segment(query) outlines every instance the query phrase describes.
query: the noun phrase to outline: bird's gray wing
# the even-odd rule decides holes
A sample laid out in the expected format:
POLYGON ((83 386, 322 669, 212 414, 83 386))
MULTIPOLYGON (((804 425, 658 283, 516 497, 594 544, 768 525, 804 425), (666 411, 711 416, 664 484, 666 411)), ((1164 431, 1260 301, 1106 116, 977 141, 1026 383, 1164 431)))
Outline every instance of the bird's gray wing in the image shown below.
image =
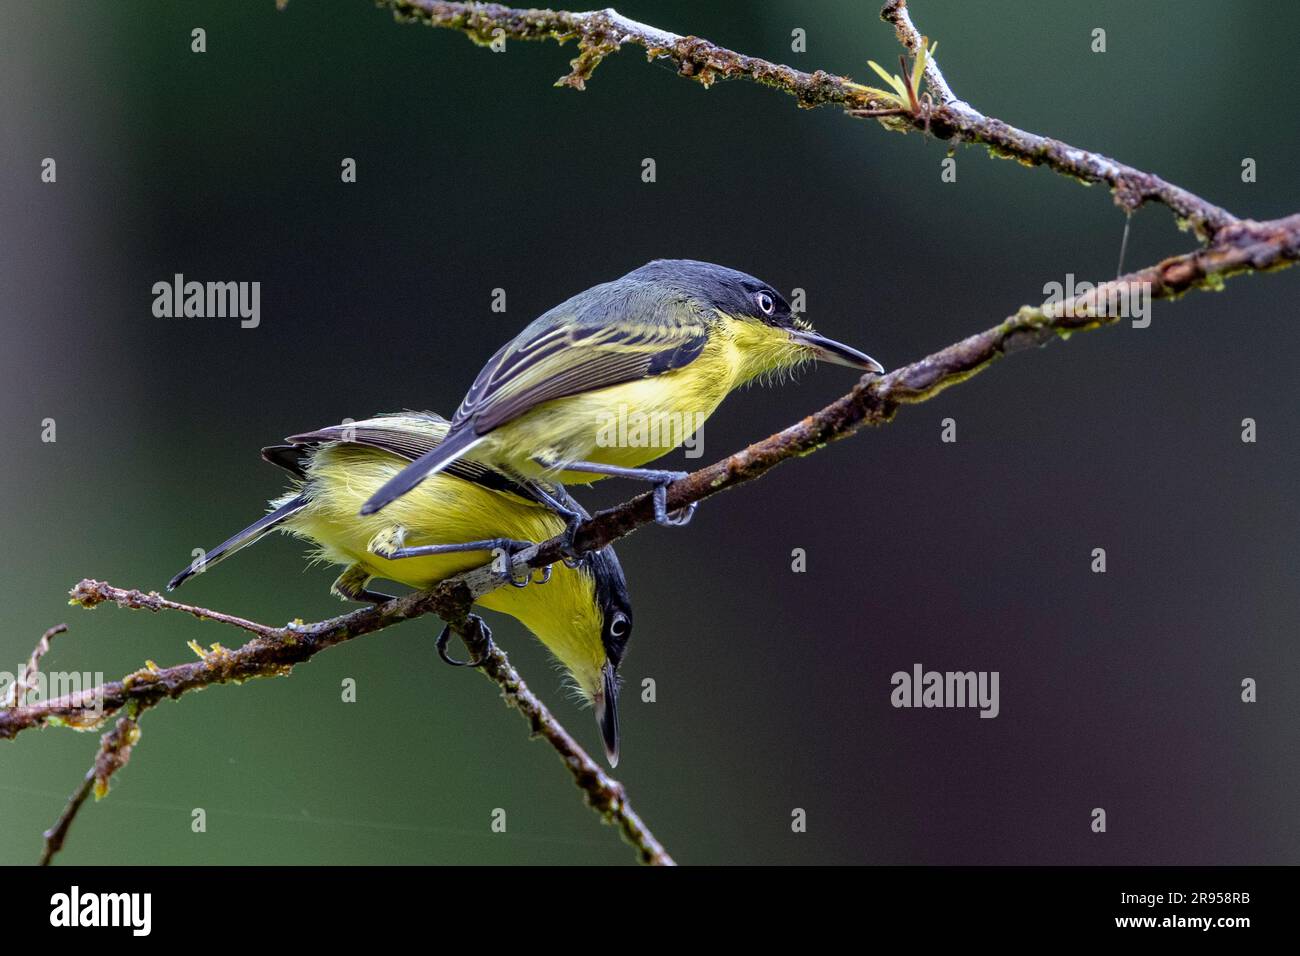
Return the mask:
POLYGON ((573 324, 557 321, 533 333, 530 328, 498 351, 480 372, 453 419, 452 428, 457 430, 471 423, 475 433, 482 435, 544 402, 664 373, 687 365, 699 355, 708 341, 708 327, 694 313, 685 310, 672 321, 655 323, 573 324))
MULTIPOLYGON (((334 425, 285 438, 286 445, 271 446, 262 450, 263 458, 303 477, 302 458, 311 449, 322 444, 334 442, 361 445, 389 452, 407 461, 414 461, 438 446, 451 426, 446 420, 432 412, 408 412, 379 416, 371 419, 334 425)), ((534 493, 503 475, 473 460, 459 459, 445 469, 448 474, 493 490, 509 492, 531 501, 538 500, 534 493)))

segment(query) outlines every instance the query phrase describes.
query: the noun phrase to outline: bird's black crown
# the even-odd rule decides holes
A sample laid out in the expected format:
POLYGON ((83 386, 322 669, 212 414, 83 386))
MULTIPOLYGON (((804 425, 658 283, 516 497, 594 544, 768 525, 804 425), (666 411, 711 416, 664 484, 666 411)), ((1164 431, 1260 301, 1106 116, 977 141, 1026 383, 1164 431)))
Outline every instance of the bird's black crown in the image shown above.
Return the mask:
POLYGON ((651 262, 627 275, 625 279, 672 288, 730 316, 756 321, 782 328, 793 328, 794 320, 789 303, 771 285, 749 274, 716 264, 686 259, 660 259, 651 262))

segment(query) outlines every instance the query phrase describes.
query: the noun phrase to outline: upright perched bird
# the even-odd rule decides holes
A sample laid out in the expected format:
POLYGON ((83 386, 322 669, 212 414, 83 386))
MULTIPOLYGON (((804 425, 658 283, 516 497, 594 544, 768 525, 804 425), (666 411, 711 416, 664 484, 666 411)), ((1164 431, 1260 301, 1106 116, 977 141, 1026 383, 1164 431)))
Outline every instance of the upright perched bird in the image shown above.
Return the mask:
MULTIPOLYGON (((675 518, 665 513, 666 485, 684 473, 639 468, 681 444, 732 390, 760 376, 816 359, 878 373, 885 369, 871 357, 815 333, 771 286, 750 275, 717 265, 689 260, 656 260, 614 281, 589 288, 540 316, 496 353, 478 375, 457 412, 445 440, 394 477, 366 501, 361 514, 373 515, 465 455, 512 476, 585 484, 610 476, 637 478, 655 483, 656 518, 662 524, 685 523, 691 513, 675 518), (647 441, 611 442, 609 424, 623 416, 651 423, 647 441)), ((550 501, 558 512, 574 519, 561 502, 550 501)))
MULTIPOLYGON (((509 576, 511 554, 533 542, 551 538, 565 529, 563 521, 535 496, 531 485, 520 485, 474 461, 458 461, 380 516, 359 517, 361 504, 409 463, 434 450, 448 432, 448 422, 432 413, 385 416, 293 436, 284 444, 263 449, 263 457, 293 473, 295 489, 271 503, 271 511, 171 579, 169 590, 276 529, 315 543, 319 559, 346 566, 331 590, 347 600, 378 602, 389 598, 367 588, 372 578, 382 578, 421 589, 488 562, 493 551, 509 576)), ((556 563, 542 583, 499 588, 482 596, 477 603, 516 618, 536 636, 566 668, 581 695, 594 707, 609 764, 617 765, 619 749, 617 671, 631 634, 632 614, 625 577, 612 546, 584 556, 575 567, 556 563)))

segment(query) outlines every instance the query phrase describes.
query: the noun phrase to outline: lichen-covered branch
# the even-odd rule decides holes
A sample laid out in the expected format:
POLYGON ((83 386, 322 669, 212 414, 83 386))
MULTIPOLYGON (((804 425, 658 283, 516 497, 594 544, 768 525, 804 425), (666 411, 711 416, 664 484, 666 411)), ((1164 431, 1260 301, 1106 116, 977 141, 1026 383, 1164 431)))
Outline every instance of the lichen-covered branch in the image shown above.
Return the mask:
POLYGON ((117 588, 101 581, 84 580, 71 590, 71 603, 90 609, 109 601, 121 607, 159 612, 167 609, 251 632, 254 639, 233 650, 214 644, 207 648, 191 643, 200 660, 165 668, 151 664, 122 679, 77 694, 0 710, 0 738, 9 738, 26 729, 52 724, 91 729, 125 707, 129 728, 119 721, 116 731, 105 735, 96 763, 46 837, 45 863, 56 852, 92 786, 106 785, 108 776, 125 762, 136 737, 123 737, 141 712, 167 699, 217 684, 288 674, 294 664, 304 662, 329 647, 428 613, 439 613, 463 639, 484 672, 499 685, 504 698, 529 721, 533 733, 551 744, 570 771, 590 806, 618 828, 647 864, 672 865, 672 859, 634 811, 621 784, 609 777, 583 750, 528 687, 478 619, 467 614, 474 597, 502 579, 487 568, 472 571, 427 590, 314 624, 293 623, 276 628, 219 612, 166 599, 153 592, 117 588))
MULTIPOLYGON (((376 0, 392 8, 398 18, 463 32, 480 45, 502 40, 578 40, 578 56, 571 61, 571 71, 555 84, 582 90, 603 58, 630 44, 644 48, 649 59, 669 59, 683 76, 707 87, 719 79, 748 79, 793 95, 801 107, 836 106, 855 116, 878 116, 883 126, 896 131, 923 130, 945 141, 984 144, 993 154, 1031 165, 1042 165, 1085 183, 1109 185, 1118 204, 1130 211, 1149 201, 1161 202, 1206 240, 1237 219, 1232 214, 1154 175, 1053 138, 1025 131, 983 114, 955 96, 934 59, 929 57, 924 73, 931 96, 922 109, 906 113, 871 87, 819 70, 809 73, 757 57, 741 54, 699 37, 679 35, 626 18, 613 9, 585 12, 514 8, 494 3, 454 2, 447 0, 376 0)), ((880 16, 893 25, 900 42, 914 56, 921 47, 921 36, 910 19, 905 0, 888 0, 880 16)))
MULTIPOLYGON (((615 823, 648 863, 672 861, 633 811, 620 784, 608 778, 524 684, 503 653, 491 643, 469 610, 474 600, 504 582, 487 564, 430 589, 314 624, 293 623, 279 628, 87 579, 72 589, 72 602, 88 608, 106 602, 150 611, 172 610, 246 630, 255 637, 238 649, 194 647, 201 660, 163 669, 150 666, 102 687, 57 699, 0 710, 0 738, 9 738, 23 730, 53 722, 88 728, 130 704, 138 712, 163 700, 214 684, 282 674, 331 646, 434 611, 451 624, 507 699, 558 752, 593 808, 615 823)), ((1146 287, 1153 299, 1173 299, 1195 289, 1220 289, 1225 279, 1244 272, 1281 269, 1300 261, 1300 214, 1269 222, 1240 221, 1220 231, 1211 247, 1166 260, 1099 286, 1093 294, 1049 305, 1026 306, 997 325, 881 377, 865 376, 848 394, 792 426, 669 485, 666 506, 673 511, 760 476, 783 461, 808 454, 865 426, 887 423, 902 405, 923 402, 979 372, 1005 355, 1066 335, 1117 322, 1103 308, 1112 293, 1130 295, 1146 287)), ((597 549, 654 520, 651 494, 644 494, 621 505, 598 513, 577 528, 574 544, 582 552, 597 549)), ((552 563, 564 554, 558 537, 515 555, 515 572, 552 563)))
POLYGON ((133 748, 139 739, 138 712, 132 707, 133 713, 119 719, 112 730, 102 735, 99 749, 92 765, 53 826, 43 834, 44 844, 40 865, 45 866, 50 864, 54 855, 61 849, 70 827, 81 807, 92 791, 97 799, 107 795, 110 784, 110 777, 128 763, 133 748))
MULTIPOLYGON (((53 720, 76 724, 92 695, 101 699, 104 712, 109 715, 133 700, 145 706, 207 685, 281 673, 335 644, 432 612, 451 622, 462 638, 474 639, 465 618, 474 600, 504 582, 487 564, 426 590, 318 623, 270 627, 145 593, 87 580, 72 589, 72 602, 89 608, 110 600, 122 606, 152 610, 172 609, 254 632, 254 640, 234 651, 215 645, 198 661, 159 670, 147 668, 88 692, 0 711, 0 740, 53 720)), ((1053 305, 1025 306, 997 325, 880 377, 866 376, 849 393, 788 428, 670 484, 666 493, 669 510, 675 510, 757 477, 784 460, 805 455, 866 425, 889 422, 901 405, 919 403, 981 371, 1002 356, 1071 333, 1113 324, 1118 318, 1101 314, 1086 296, 1053 305)), ((1152 299, 1173 299, 1195 289, 1219 289, 1226 279, 1243 272, 1281 269, 1300 261, 1300 214, 1269 222, 1240 221, 1223 230, 1210 247, 1171 258, 1099 286, 1095 298, 1105 301, 1109 293, 1149 286, 1152 299)), ((574 542, 581 552, 597 549, 654 520, 652 498, 648 492, 593 516, 578 527, 574 542)), ((543 566, 560 559, 564 548, 558 537, 515 555, 515 568, 543 566)))
POLYGON ((39 640, 21 674, 17 678, 6 693, 3 702, 0 702, 0 707, 10 707, 22 700, 24 695, 30 690, 39 672, 40 660, 49 650, 54 637, 67 631, 67 624, 59 624, 47 629, 39 640))
MULTIPOLYGON (((829 442, 845 438, 864 426, 888 423, 901 405, 923 402, 979 372, 1003 356, 1058 337, 1118 322, 1117 316, 1098 314, 1106 302, 1149 288, 1152 299, 1170 300, 1196 289, 1220 289, 1225 279, 1246 272, 1287 268, 1300 260, 1300 214, 1269 222, 1240 221, 1222 229, 1210 247, 1171 258, 1099 286, 1093 294, 1049 305, 1025 306, 999 324, 880 377, 866 376, 848 394, 790 427, 673 483, 667 490, 667 508, 675 510, 762 475, 781 462, 811 453, 829 442)), ((654 520, 652 496, 647 493, 619 506, 599 512, 579 528, 575 540, 580 551, 601 547, 654 520)), ((536 567, 556 560, 562 549, 554 540, 534 552, 522 552, 518 559, 536 567)))
POLYGON ((652 865, 673 865, 673 860, 631 807, 622 784, 611 778, 576 742, 525 684, 502 651, 479 631, 471 631, 466 643, 474 659, 482 662, 478 667, 501 688, 503 698, 529 721, 533 735, 543 737, 559 753, 592 808, 619 827, 625 839, 638 850, 641 862, 652 865))
MULTIPOLYGON (((922 129, 944 139, 983 143, 996 153, 1082 179, 1110 185, 1119 203, 1130 211, 1148 200, 1164 203, 1206 240, 1205 248, 1168 259, 1100 286, 1092 296, 1020 309, 999 324, 881 377, 866 376, 848 394, 790 427, 673 483, 667 490, 667 508, 675 510, 762 475, 783 461, 810 453, 865 426, 887 423, 902 405, 923 402, 1013 352, 1119 320, 1101 306, 1114 294, 1148 290, 1152 299, 1171 299, 1196 289, 1218 289, 1231 275, 1289 267, 1300 260, 1300 214, 1268 222, 1238 219, 1181 188, 1102 156, 1015 128, 984 115, 957 99, 932 56, 921 64, 926 96, 909 81, 906 109, 896 97, 820 71, 809 74, 632 21, 611 10, 578 13, 430 0, 386 0, 398 14, 464 32, 481 44, 500 39, 578 39, 579 53, 561 84, 581 89, 602 58, 628 42, 642 46, 650 58, 671 58, 681 74, 708 86, 714 79, 745 77, 795 95, 801 106, 837 105, 856 115, 873 115, 891 129, 922 129)), ((674 862, 631 808, 621 785, 607 776, 531 692, 470 610, 475 600, 504 581, 486 565, 418 593, 314 624, 293 623, 279 628, 87 579, 72 589, 73 603, 89 608, 105 602, 152 611, 173 610, 247 631, 254 637, 238 649, 192 645, 200 660, 162 669, 153 664, 102 687, 51 700, 0 707, 0 740, 34 727, 57 723, 89 729, 125 708, 127 713, 103 739, 94 765, 47 836, 43 863, 57 852, 82 802, 125 762, 138 735, 138 714, 164 700, 212 685, 283 674, 326 648, 431 612, 439 614, 464 640, 481 668, 529 722, 532 732, 554 746, 593 808, 618 827, 646 863, 674 862)), ((599 548, 654 520, 651 495, 645 494, 594 516, 578 527, 574 544, 581 552, 599 548)), ((882 13, 908 51, 918 56, 924 41, 911 22, 904 0, 889 0, 882 13)), ((564 544, 553 538, 515 556, 515 571, 550 564, 564 556, 564 544)), ((35 674, 41 654, 58 629, 50 629, 25 674, 35 674)))
MULTIPOLYGON (((1163 203, 1203 238, 1210 239, 1218 230, 1238 220, 1233 215, 1182 188, 1100 154, 1077 148, 1052 138, 1020 130, 1000 120, 989 117, 957 98, 952 92, 936 62, 929 57, 925 72, 926 82, 938 102, 934 111, 910 117, 912 127, 927 128, 940 138, 985 144, 994 154, 1032 165, 1044 165, 1089 184, 1105 183, 1111 187, 1117 203, 1130 212, 1149 200, 1163 203)), ((893 25, 901 44, 914 56, 921 46, 922 35, 912 23, 905 0, 888 0, 880 17, 893 25)))

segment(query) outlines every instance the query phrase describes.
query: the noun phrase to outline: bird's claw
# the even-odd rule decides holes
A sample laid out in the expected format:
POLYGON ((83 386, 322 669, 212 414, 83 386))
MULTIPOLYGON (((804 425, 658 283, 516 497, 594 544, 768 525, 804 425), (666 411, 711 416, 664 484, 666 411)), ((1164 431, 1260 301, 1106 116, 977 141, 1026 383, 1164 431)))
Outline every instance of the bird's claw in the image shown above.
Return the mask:
POLYGON ((517 588, 525 588, 532 584, 545 584, 550 581, 552 573, 552 566, 548 565, 540 569, 524 567, 522 577, 515 577, 514 560, 515 555, 533 546, 533 542, 518 540, 514 541, 503 541, 498 545, 503 554, 503 561, 504 567, 499 571, 506 583, 517 588), (540 578, 536 576, 535 572, 540 570, 541 574, 540 578))
POLYGON ((549 583, 553 570, 553 565, 547 565, 541 568, 524 567, 524 576, 515 578, 512 557, 510 563, 502 573, 505 580, 511 586, 522 589, 532 584, 540 585, 549 583), (540 571, 540 578, 536 575, 540 571))
POLYGON ((576 549, 574 545, 577 529, 585 519, 581 514, 575 514, 566 521, 566 527, 561 536, 561 560, 565 566, 571 569, 577 569, 583 560, 583 554, 576 549))
POLYGON ((453 658, 447 653, 447 647, 452 631, 450 624, 445 624, 435 643, 435 647, 440 658, 449 665, 458 667, 463 666, 477 667, 483 664, 493 649, 491 631, 481 618, 471 615, 469 619, 470 625, 478 631, 484 642, 484 654, 475 660, 464 661, 453 658))
POLYGON ((405 532, 403 528, 395 526, 380 531, 372 538, 367 547, 370 552, 381 558, 388 560, 395 560, 397 555, 405 546, 405 532))
POLYGON ((661 480, 656 484, 653 493, 653 498, 656 524, 666 527, 680 527, 689 524, 695 513, 698 502, 691 502, 686 507, 670 513, 666 508, 668 484, 687 476, 689 472, 663 472, 661 480))

